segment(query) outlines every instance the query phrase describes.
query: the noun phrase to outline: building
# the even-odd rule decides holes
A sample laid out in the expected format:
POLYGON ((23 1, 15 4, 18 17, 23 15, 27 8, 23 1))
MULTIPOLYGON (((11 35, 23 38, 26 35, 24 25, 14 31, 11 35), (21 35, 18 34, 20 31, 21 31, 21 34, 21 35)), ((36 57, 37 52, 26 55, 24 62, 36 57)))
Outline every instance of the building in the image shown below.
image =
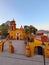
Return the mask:
POLYGON ((16 24, 14 20, 13 19, 10 23, 10 32, 9 30, 10 39, 15 39, 20 40, 24 39, 24 35, 25 36, 24 30, 22 26, 20 28, 16 28, 16 24))
POLYGON ((40 31, 37 31, 36 36, 36 38, 44 42, 45 42, 49 41, 49 31, 42 30, 38 30, 40 31))

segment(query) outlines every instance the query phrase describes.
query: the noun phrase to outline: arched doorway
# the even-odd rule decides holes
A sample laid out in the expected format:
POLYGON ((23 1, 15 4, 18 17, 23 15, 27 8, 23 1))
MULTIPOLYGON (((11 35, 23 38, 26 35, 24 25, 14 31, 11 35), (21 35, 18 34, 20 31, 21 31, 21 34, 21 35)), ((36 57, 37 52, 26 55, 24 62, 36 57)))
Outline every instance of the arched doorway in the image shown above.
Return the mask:
POLYGON ((42 47, 38 46, 37 45, 34 49, 34 54, 37 55, 42 55, 42 47))
POLYGON ((17 33, 16 35, 16 39, 19 40, 20 40, 20 33, 17 33))

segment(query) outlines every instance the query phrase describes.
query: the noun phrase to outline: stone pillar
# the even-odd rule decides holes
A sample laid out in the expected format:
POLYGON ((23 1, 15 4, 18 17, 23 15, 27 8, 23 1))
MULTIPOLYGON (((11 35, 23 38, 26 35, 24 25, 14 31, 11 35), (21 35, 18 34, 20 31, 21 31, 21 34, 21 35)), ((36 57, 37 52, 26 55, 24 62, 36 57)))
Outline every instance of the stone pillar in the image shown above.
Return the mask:
POLYGON ((26 56, 29 57, 31 56, 30 49, 29 45, 26 45, 26 56))
POLYGON ((31 53, 31 57, 35 56, 34 55, 34 42, 29 42, 30 49, 31 53))
POLYGON ((9 41, 9 47, 8 52, 10 53, 14 53, 14 48, 11 41, 10 43, 9 41))
POLYGON ((14 53, 14 47, 11 45, 9 45, 9 50, 8 48, 9 53, 14 53))
POLYGON ((4 51, 3 50, 2 42, 0 42, 0 52, 4 51))
POLYGON ((49 58, 49 45, 48 45, 45 50, 45 57, 49 58))

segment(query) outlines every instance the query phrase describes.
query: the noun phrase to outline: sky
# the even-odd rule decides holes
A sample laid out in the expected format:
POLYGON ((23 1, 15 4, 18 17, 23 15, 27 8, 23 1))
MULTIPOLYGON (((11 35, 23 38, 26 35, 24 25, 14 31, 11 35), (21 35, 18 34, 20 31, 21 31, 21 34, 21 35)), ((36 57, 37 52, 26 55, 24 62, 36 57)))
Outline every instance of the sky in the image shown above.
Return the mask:
POLYGON ((16 27, 20 27, 22 24, 22 26, 27 25, 32 25, 36 27, 37 29, 42 30, 40 29, 44 30, 42 29, 47 30, 49 30, 49 0, 0 0, 0 25, 3 23, 7 22, 5 21, 9 21, 13 20, 14 17, 14 21, 15 20, 17 25, 16 26, 16 27))

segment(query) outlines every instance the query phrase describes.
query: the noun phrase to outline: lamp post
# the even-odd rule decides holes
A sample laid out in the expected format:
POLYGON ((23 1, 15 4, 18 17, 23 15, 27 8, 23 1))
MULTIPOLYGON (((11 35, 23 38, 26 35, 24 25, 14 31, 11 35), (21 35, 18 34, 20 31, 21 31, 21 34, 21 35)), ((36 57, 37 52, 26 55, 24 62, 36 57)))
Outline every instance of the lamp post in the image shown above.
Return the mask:
POLYGON ((49 32, 47 30, 47 37, 49 43, 49 32))
POLYGON ((45 51, 44 50, 46 46, 43 41, 41 45, 43 50, 43 55, 44 65, 45 65, 45 51))

